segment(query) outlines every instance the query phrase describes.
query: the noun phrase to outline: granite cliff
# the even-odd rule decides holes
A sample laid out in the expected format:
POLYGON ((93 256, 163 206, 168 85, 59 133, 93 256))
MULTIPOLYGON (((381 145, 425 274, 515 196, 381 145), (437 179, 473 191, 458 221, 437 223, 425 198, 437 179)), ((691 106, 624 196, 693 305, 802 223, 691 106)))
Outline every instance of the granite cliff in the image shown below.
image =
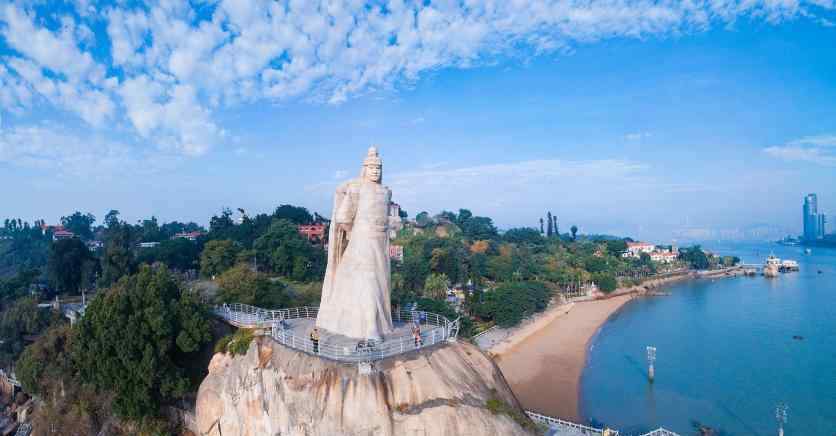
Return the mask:
POLYGON ((246 355, 233 357, 227 354, 216 354, 210 363, 209 374, 200 386, 196 407, 197 429, 201 435, 221 436, 292 435, 318 436, 353 435, 361 436, 406 435, 413 436, 460 435, 531 435, 531 423, 527 420, 498 367, 476 347, 463 343, 455 343, 398 356, 376 363, 370 374, 360 374, 357 365, 342 364, 312 356, 284 347, 264 336, 252 342, 246 355))

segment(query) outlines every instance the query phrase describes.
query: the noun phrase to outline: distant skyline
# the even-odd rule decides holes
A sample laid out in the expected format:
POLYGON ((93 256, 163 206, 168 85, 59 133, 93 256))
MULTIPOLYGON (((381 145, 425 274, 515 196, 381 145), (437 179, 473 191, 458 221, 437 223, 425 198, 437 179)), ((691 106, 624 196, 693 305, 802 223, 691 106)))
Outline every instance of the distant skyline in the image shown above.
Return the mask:
POLYGON ((226 2, 34 2, 17 0, 0 5, 0 183, 4 187, 0 216, 54 221, 77 210, 94 213, 100 223, 107 210, 117 209, 128 222, 148 217, 205 223, 224 207, 266 213, 282 203, 298 204, 328 216, 334 185, 357 174, 367 146, 378 145, 384 161, 384 180, 408 214, 465 208, 494 219, 498 227, 539 226, 539 218, 552 211, 564 232, 574 223, 585 233, 615 234, 662 242, 708 233, 714 238, 751 234, 801 235, 803 196, 817 192, 820 212, 836 215, 836 40, 835 1, 730 1, 665 3, 592 1, 580 4, 553 1, 462 5, 458 2, 376 2, 352 8, 353 2, 280 1, 226 2))

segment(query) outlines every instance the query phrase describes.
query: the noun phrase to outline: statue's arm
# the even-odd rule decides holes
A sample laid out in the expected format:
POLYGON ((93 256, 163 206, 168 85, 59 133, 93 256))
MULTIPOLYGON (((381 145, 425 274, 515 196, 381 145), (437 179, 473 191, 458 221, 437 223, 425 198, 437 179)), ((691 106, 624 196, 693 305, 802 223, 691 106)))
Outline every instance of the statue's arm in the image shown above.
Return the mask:
POLYGON ((340 185, 337 191, 336 195, 340 197, 339 205, 336 211, 335 216, 337 226, 349 233, 356 214, 356 201, 351 191, 351 184, 340 185))

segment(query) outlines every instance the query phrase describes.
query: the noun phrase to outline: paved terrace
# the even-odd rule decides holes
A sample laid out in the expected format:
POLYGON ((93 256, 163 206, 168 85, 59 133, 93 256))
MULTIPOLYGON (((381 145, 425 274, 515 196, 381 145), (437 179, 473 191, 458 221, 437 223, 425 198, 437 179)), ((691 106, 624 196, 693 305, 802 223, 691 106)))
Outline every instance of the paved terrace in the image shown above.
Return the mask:
POLYGON ((261 329, 279 343, 299 351, 337 361, 355 363, 370 362, 432 346, 443 344, 456 339, 459 327, 459 319, 452 321, 433 313, 421 311, 393 311, 393 321, 394 331, 382 341, 363 341, 320 329, 320 340, 317 348, 310 339, 310 334, 315 324, 318 308, 309 307, 275 310, 268 310, 241 304, 214 306, 213 312, 230 324, 242 328, 261 329), (414 324, 420 325, 421 341, 416 345, 411 329, 414 324))

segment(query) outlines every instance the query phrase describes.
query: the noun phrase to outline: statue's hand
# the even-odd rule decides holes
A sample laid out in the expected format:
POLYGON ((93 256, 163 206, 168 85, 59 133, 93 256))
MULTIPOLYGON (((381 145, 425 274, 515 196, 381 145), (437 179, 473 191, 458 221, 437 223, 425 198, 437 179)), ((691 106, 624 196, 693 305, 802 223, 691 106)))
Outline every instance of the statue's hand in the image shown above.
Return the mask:
POLYGON ((347 233, 351 233, 353 225, 350 223, 343 223, 339 224, 339 229, 346 232, 347 233))

